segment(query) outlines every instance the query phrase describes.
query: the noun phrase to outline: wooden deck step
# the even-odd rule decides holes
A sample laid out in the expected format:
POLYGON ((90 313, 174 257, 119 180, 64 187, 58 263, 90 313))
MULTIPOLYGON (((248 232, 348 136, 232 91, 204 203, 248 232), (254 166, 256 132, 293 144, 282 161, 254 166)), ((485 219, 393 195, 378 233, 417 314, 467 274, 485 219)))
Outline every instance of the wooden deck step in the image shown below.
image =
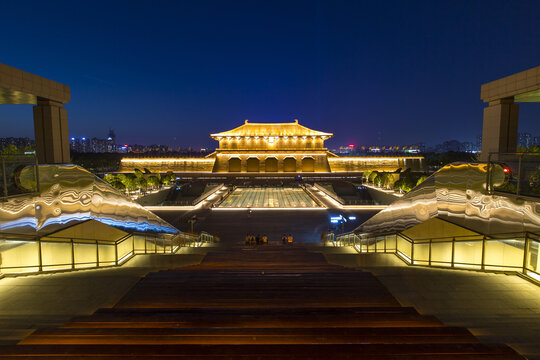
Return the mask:
POLYGON ((310 252, 300 247, 224 247, 208 254, 199 265, 151 273, 142 279, 112 308, 103 308, 90 315, 77 317, 60 327, 37 330, 17 345, 0 346, 0 359, 82 359, 86 360, 219 359, 372 359, 376 360, 425 359, 441 360, 458 359, 524 359, 507 345, 482 344, 467 329, 446 326, 433 316, 420 314, 412 307, 402 307, 378 279, 369 272, 352 270, 335 265, 328 265, 322 254, 310 252))
POLYGON ((340 344, 344 343, 353 344, 422 344, 429 343, 434 344, 449 343, 453 344, 478 343, 477 339, 466 329, 453 327, 424 327, 410 328, 406 327, 386 328, 361 328, 357 327, 321 328, 207 328, 200 329, 193 328, 67 328, 45 329, 37 330, 19 344, 168 344, 340 344))
POLYGON ((166 358, 207 359, 339 359, 504 359, 508 360, 517 359, 524 359, 507 346, 478 344, 330 344, 230 345, 133 345, 17 345, 0 347, 0 359, 93 359, 162 359, 166 358))

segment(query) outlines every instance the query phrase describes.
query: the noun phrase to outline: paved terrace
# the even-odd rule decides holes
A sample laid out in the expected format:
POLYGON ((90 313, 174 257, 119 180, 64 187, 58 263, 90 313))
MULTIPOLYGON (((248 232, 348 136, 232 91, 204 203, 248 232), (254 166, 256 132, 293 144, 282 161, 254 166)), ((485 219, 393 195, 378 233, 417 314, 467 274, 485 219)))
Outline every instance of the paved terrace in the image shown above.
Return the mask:
POLYGON ((269 188, 263 187, 238 187, 220 204, 220 207, 229 208, 281 208, 301 208, 318 207, 317 203, 301 188, 285 188, 273 187, 269 188))

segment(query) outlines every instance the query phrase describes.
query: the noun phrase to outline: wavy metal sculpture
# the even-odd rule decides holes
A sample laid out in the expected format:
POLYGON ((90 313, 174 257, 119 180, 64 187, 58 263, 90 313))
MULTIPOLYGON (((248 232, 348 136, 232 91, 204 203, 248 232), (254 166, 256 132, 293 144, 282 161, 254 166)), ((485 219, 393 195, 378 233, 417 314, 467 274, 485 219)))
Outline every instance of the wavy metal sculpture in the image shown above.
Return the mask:
MULTIPOLYGON (((486 184, 488 167, 487 163, 453 163, 442 168, 400 199, 396 200, 387 208, 378 213, 358 227, 354 232, 358 234, 379 235, 399 232, 432 218, 437 217, 481 233, 486 234, 532 231, 538 231, 540 227, 540 202, 522 197, 500 194, 489 194, 486 190, 486 184)), ((503 183, 505 176, 501 166, 491 164, 491 181, 494 186, 503 183)))
MULTIPOLYGON (((103 223, 129 231, 149 231, 171 233, 179 233, 176 228, 149 211, 83 168, 73 165, 39 165, 39 194, 18 196, 0 203, 0 231, 15 233, 22 233, 45 234, 84 221, 93 219, 103 223)), ((34 169, 29 166, 21 171, 19 182, 21 187, 32 186, 34 169)))

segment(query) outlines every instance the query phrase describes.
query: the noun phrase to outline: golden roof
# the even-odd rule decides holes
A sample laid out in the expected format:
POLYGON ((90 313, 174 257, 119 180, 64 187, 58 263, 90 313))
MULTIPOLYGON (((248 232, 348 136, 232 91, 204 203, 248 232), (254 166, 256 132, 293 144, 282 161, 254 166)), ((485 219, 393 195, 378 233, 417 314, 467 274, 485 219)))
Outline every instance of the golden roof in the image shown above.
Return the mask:
POLYGON ((299 124, 297 119, 292 123, 250 123, 245 119, 245 124, 231 130, 219 133, 211 134, 209 136, 213 138, 243 136, 295 136, 317 136, 330 137, 334 134, 323 132, 313 130, 299 124))

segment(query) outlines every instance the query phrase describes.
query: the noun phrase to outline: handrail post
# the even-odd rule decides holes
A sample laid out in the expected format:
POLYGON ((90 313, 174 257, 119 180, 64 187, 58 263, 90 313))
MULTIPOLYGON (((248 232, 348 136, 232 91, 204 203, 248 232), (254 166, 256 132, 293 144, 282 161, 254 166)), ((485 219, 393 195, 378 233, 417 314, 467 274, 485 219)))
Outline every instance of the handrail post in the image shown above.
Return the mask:
POLYGON ((491 181, 491 153, 489 153, 488 156, 487 168, 486 175, 486 188, 487 194, 492 194, 491 181))
POLYGON ((482 246, 481 269, 484 270, 485 270, 485 261, 486 243, 486 237, 484 234, 482 241, 482 246))
POLYGON ((72 263, 71 266, 73 270, 75 267, 75 255, 74 244, 74 240, 75 239, 71 238, 71 261, 72 263))
POLYGON ((99 257, 99 242, 96 238, 96 267, 99 267, 100 266, 99 257))
POLYGON ((157 239, 155 235, 154 238, 154 251, 155 249, 154 253, 157 253, 157 239))
POLYGON ((145 232, 144 237, 144 253, 147 254, 147 235, 145 232))
POLYGON ((529 237, 527 232, 525 232, 524 252, 523 263, 523 267, 522 271, 525 275, 526 271, 527 263, 527 259, 529 243, 529 237))
POLYGON ((432 240, 434 239, 430 238, 429 241, 428 258, 428 266, 431 266, 432 264, 432 240))
POLYGON ((37 156, 34 156, 35 162, 35 168, 36 186, 36 192, 38 192, 39 194, 40 188, 39 170, 39 165, 37 156))
POLYGON ((521 154, 520 154, 518 162, 518 178, 516 190, 516 195, 518 195, 519 197, 520 191, 521 176, 522 164, 522 159, 524 155, 523 153, 521 154))
POLYGON ((455 256, 455 237, 453 237, 452 240, 452 244, 451 261, 451 267, 454 268, 455 256))
POLYGON ((7 187, 7 181, 5 165, 5 158, 2 157, 2 167, 3 185, 3 189, 4 195, 7 199, 8 196, 7 187))
POLYGON ((410 240, 411 246, 411 265, 414 265, 414 239, 412 239, 410 240))
POLYGON ((115 242, 115 265, 118 265, 118 242, 115 242))
POLYGON ((42 245, 41 238, 42 237, 38 236, 38 254, 39 272, 42 272, 43 270, 42 250, 42 245))

